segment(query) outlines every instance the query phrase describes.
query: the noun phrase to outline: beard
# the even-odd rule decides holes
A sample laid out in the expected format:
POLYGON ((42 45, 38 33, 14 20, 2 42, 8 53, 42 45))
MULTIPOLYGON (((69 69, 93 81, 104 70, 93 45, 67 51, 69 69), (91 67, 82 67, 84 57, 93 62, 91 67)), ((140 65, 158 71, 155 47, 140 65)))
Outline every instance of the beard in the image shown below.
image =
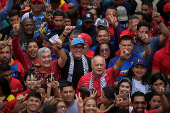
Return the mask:
POLYGON ((141 39, 143 37, 138 37, 137 35, 137 39, 140 43, 144 43, 143 42, 141 39))
POLYGON ((145 108, 143 107, 136 107, 136 109, 134 109, 135 113, 144 113, 145 108), (137 111, 138 108, 144 109, 141 111, 137 111))

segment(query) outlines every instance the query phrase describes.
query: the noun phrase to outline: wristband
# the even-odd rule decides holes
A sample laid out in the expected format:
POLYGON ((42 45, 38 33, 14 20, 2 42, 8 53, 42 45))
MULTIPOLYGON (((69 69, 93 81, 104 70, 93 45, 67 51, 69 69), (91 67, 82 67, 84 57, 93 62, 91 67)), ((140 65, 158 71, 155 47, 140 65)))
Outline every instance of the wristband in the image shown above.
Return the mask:
POLYGON ((159 20, 161 21, 157 22, 157 24, 159 24, 163 21, 159 20))
POLYGON ((63 33, 62 33, 65 38, 67 36, 63 33))
POLYGON ((149 42, 147 43, 144 44, 147 45, 151 43, 149 42))
POLYGON ((125 59, 126 58, 122 59, 121 56, 120 54, 120 58, 119 56, 120 60, 124 61, 125 59))
POLYGON ((60 47, 56 47, 59 49, 62 49, 62 47, 58 48, 60 47))

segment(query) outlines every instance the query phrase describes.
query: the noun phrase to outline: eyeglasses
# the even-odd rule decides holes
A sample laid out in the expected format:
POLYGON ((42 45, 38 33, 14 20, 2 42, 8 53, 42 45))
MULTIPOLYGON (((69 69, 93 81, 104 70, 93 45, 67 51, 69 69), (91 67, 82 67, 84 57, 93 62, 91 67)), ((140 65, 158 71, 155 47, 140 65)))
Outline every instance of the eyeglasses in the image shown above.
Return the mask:
POLYGON ((143 107, 146 103, 146 102, 142 101, 144 102, 141 102, 137 101, 133 103, 137 106, 139 106, 140 103, 143 107))
POLYGON ((87 6, 88 9, 97 9, 97 6, 89 6, 91 5, 87 6))
POLYGON ((104 53, 104 51, 107 53, 111 50, 107 48, 105 49, 101 49, 100 52, 103 53, 104 53))
POLYGON ((57 108, 60 109, 64 109, 62 108, 67 109, 67 105, 61 106, 63 105, 58 105, 57 108))
POLYGON ((79 50, 77 49, 82 50, 84 49, 84 46, 79 46, 79 47, 77 46, 73 46, 74 51, 75 50, 79 50))

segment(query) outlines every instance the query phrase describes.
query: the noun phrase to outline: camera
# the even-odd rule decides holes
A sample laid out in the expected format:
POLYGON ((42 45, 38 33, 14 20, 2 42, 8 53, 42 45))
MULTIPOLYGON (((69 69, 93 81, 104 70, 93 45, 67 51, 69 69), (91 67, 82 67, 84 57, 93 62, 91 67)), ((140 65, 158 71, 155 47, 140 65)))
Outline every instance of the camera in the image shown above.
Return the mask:
POLYGON ((88 96, 89 97, 90 97, 90 93, 92 90, 92 92, 97 90, 93 89, 89 89, 84 86, 81 86, 79 90, 80 93, 88 96))

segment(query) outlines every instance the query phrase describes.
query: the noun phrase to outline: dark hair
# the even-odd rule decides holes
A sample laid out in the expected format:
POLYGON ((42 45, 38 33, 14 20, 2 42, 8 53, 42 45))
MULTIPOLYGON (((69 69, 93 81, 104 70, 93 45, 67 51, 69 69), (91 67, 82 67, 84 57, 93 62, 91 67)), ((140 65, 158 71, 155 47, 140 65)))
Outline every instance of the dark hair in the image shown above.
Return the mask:
POLYGON ((146 15, 141 12, 135 12, 134 15, 141 15, 143 20, 145 20, 146 17, 144 16, 146 15))
POLYGON ((3 78, 5 77, 0 76, 0 83, 1 89, 3 93, 3 95, 8 96, 11 94, 12 94, 11 91, 9 84, 7 80, 8 79, 3 78))
POLYGON ((151 80, 150 84, 152 85, 159 79, 163 81, 166 86, 167 84, 167 79, 168 79, 166 74, 160 73, 156 73, 151 76, 151 80))
MULTIPOLYGON (((97 55, 101 54, 100 53, 100 49, 101 45, 105 44, 109 46, 110 52, 110 57, 108 58, 106 63, 108 64, 110 60, 114 57, 115 57, 115 55, 114 48, 112 44, 108 42, 103 42, 99 44, 98 44, 95 50, 95 52, 94 56, 97 55)), ((107 68, 107 67, 106 66, 106 68, 107 68)))
POLYGON ((64 12, 64 14, 63 18, 67 18, 72 19, 70 14, 68 12, 64 12))
POLYGON ((40 99, 41 101, 41 96, 38 92, 34 91, 33 91, 29 93, 27 97, 28 100, 30 97, 34 97, 40 99))
POLYGON ((62 91, 64 87, 66 87, 71 86, 74 90, 74 86, 72 82, 64 81, 66 82, 62 82, 60 85, 60 90, 62 91))
POLYGON ((105 87, 104 87, 102 91, 104 91, 104 95, 105 95, 107 99, 113 99, 114 101, 115 97, 114 92, 116 95, 117 92, 114 88, 113 86, 107 86, 105 87))
POLYGON ((92 4, 87 7, 87 11, 92 10, 92 9, 96 10, 97 18, 99 18, 99 8, 93 4, 92 4))
POLYGON ((74 29, 76 30, 73 30, 72 34, 74 35, 78 35, 82 33, 82 30, 78 29, 74 29))
POLYGON ((61 11, 58 10, 54 12, 53 17, 54 19, 55 17, 56 16, 63 16, 64 19, 64 13, 61 11))
POLYGON ((25 17, 22 21, 22 26, 23 24, 26 20, 31 20, 34 25, 34 22, 32 18, 28 17, 26 19, 25 17))
POLYGON ((144 26, 149 28, 149 31, 151 26, 147 21, 140 21, 137 25, 137 29, 138 31, 140 27, 144 26))
POLYGON ((97 35, 98 36, 99 31, 104 30, 108 32, 108 36, 109 35, 109 31, 107 29, 103 28, 102 28, 98 30, 97 35))
POLYGON ((132 15, 127 19, 130 20, 134 19, 138 19, 140 18, 134 15, 132 15))
POLYGON ((143 3, 140 5, 146 5, 150 8, 153 8, 153 5, 151 1, 149 0, 145 0, 141 2, 143 3))
POLYGON ((146 98, 144 93, 142 92, 136 91, 138 92, 133 93, 133 95, 131 97, 131 102, 133 103, 134 102, 134 98, 138 96, 143 96, 145 98, 145 102, 146 102, 146 98))
POLYGON ((18 10, 11 10, 9 13, 9 18, 14 16, 17 15, 18 15, 19 18, 20 16, 20 14, 18 10))
POLYGON ((131 80, 129 78, 125 77, 123 78, 122 79, 118 81, 118 83, 116 87, 116 88, 118 92, 121 84, 121 83, 126 82, 128 82, 130 86, 131 90, 132 88, 131 80))
POLYGON ((27 43, 26 49, 27 48, 29 44, 35 42, 37 45, 39 49, 39 45, 37 41, 35 40, 37 39, 32 39, 28 41, 30 42, 27 43))
MULTIPOLYGON (((0 64, 0 73, 8 71, 12 70, 11 69, 10 67, 7 63, 4 63, 0 64)), ((0 75, 1 75, 2 74, 0 74, 0 75)))
POLYGON ((79 15, 78 11, 74 9, 70 9, 68 12, 73 20, 73 18, 74 18, 78 19, 79 15))
POLYGON ((117 12, 117 8, 113 6, 110 6, 106 9, 115 9, 117 12))
MULTIPOLYGON (((24 81, 26 82, 28 76, 31 76, 31 72, 29 71, 30 72, 26 72, 24 76, 24 81)), ((23 92, 24 91, 28 90, 27 89, 26 85, 24 84, 23 92)))
MULTIPOLYGON (((142 83, 143 85, 150 84, 150 75, 148 71, 148 69, 142 78, 142 83)), ((133 66, 128 70, 128 74, 127 72, 126 77, 130 78, 131 81, 133 79, 131 78, 135 76, 135 75, 133 71, 132 72, 132 68, 135 66, 133 66)))
POLYGON ((124 108, 120 108, 122 109, 119 109, 115 112, 118 113, 129 113, 129 110, 124 108))
POLYGON ((127 40, 125 41, 130 40, 132 41, 132 37, 128 35, 125 35, 121 37, 120 42, 121 44, 122 40, 127 40))
POLYGON ((160 96, 154 91, 150 92, 149 92, 145 95, 147 100, 147 108, 145 109, 150 110, 150 106, 151 107, 149 103, 149 100, 150 102, 154 95, 155 96, 160 96))

